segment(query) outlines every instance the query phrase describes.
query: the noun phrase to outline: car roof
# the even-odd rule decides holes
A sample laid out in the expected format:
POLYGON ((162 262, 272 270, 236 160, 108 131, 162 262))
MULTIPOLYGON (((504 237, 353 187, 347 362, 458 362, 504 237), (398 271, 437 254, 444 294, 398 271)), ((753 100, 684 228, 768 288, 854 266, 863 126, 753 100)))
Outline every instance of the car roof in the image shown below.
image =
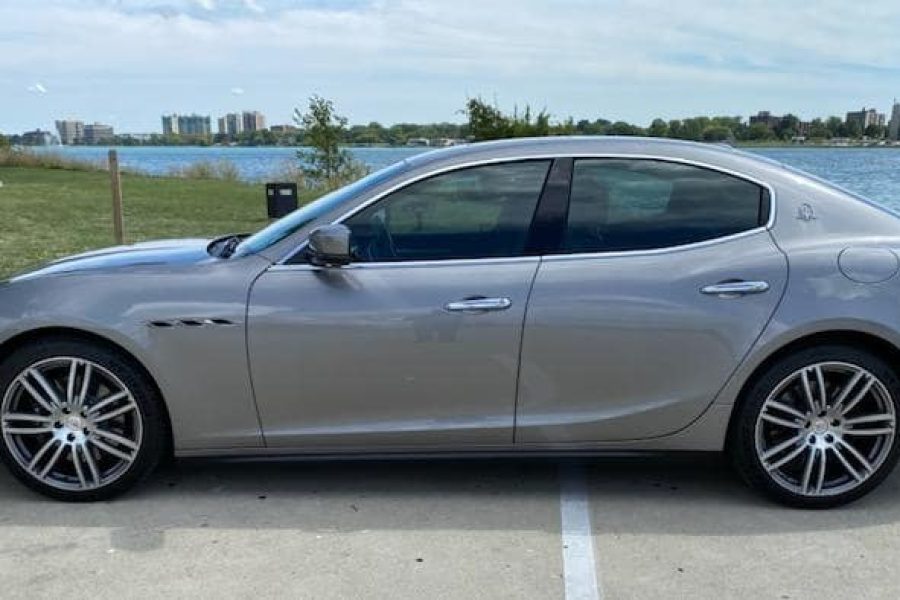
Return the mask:
POLYGON ((535 154, 548 154, 622 152, 631 154, 640 149, 666 154, 690 151, 714 152, 732 156, 739 151, 726 144, 705 143, 665 138, 654 138, 634 136, 548 136, 544 137, 517 138, 468 143, 430 151, 406 159, 412 164, 419 164, 448 158, 489 153, 503 155, 510 153, 535 154))
POLYGON ((783 174, 784 166, 776 161, 738 150, 726 144, 696 142, 663 138, 652 138, 633 136, 548 136, 541 137, 506 139, 465 144, 434 150, 410 157, 404 161, 409 170, 427 170, 492 160, 562 156, 616 155, 691 161, 757 175, 763 172, 783 174))

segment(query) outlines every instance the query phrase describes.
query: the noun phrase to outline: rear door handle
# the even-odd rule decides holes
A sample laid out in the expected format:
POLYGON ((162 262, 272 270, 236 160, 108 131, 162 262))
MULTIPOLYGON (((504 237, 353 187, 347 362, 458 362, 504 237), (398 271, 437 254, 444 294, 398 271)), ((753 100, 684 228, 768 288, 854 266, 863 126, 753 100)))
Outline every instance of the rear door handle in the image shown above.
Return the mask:
POLYGON ((444 307, 446 311, 455 312, 482 312, 506 310, 512 306, 512 301, 507 297, 497 297, 493 298, 481 297, 473 297, 457 301, 447 303, 444 307))
POLYGON ((726 281, 701 288, 700 293, 708 295, 713 295, 725 298, 737 297, 747 295, 763 293, 769 290, 770 287, 767 281, 726 281))

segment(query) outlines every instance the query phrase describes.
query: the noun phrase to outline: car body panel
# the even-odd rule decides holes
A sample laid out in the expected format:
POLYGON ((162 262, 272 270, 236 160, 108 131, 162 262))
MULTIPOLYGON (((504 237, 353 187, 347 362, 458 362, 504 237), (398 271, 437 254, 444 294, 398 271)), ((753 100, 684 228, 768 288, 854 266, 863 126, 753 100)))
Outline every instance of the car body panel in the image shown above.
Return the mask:
POLYGON ((698 417, 712 402, 764 328, 780 300, 788 276, 785 258, 765 230, 719 242, 661 252, 573 255, 546 258, 541 265, 530 300, 522 352, 520 392, 517 410, 516 442, 588 442, 651 438, 677 431, 698 417), (765 282, 770 288, 764 293, 738 297, 705 296, 700 290, 705 286, 735 279, 765 282))
POLYGON ((185 255, 195 253, 198 243, 191 242, 168 255, 177 259, 167 264, 160 255, 149 265, 143 251, 124 249, 120 254, 130 254, 136 263, 128 266, 123 255, 100 264, 94 256, 68 272, 39 271, 0 286, 0 343, 27 332, 62 329, 90 334, 122 347, 144 366, 161 390, 172 422, 174 442, 177 449, 262 446, 262 439, 249 380, 245 343, 246 297, 251 281, 271 263, 258 257, 248 257, 236 262, 212 261, 206 253, 186 262, 185 255))
POLYGON ((527 297, 540 259, 528 258, 408 264, 366 264, 340 270, 305 266, 272 268, 255 282, 250 298, 248 322, 250 355, 255 393, 267 443, 271 447, 304 447, 367 446, 512 443, 520 339, 527 297), (476 296, 508 298, 512 306, 499 312, 466 313, 445 311, 445 304, 476 296))

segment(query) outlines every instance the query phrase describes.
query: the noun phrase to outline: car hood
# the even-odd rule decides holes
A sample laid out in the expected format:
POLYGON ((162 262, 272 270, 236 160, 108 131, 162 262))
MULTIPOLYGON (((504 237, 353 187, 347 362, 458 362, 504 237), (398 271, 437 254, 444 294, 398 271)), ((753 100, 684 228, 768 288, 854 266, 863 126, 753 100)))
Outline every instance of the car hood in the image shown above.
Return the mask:
POLYGON ((138 266, 192 264, 213 259, 206 250, 211 240, 203 239, 177 239, 137 243, 132 245, 111 247, 61 258, 12 277, 11 281, 64 273, 115 269, 138 266))

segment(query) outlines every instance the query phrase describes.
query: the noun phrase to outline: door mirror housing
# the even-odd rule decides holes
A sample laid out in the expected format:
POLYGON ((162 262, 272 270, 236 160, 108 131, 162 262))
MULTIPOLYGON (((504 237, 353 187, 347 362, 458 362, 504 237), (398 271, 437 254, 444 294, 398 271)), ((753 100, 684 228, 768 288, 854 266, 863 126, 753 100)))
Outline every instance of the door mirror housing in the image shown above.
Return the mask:
POLYGON ((332 224, 316 228, 309 235, 306 253, 310 263, 316 266, 327 267, 338 267, 346 265, 352 262, 350 247, 351 230, 343 224, 332 224))

